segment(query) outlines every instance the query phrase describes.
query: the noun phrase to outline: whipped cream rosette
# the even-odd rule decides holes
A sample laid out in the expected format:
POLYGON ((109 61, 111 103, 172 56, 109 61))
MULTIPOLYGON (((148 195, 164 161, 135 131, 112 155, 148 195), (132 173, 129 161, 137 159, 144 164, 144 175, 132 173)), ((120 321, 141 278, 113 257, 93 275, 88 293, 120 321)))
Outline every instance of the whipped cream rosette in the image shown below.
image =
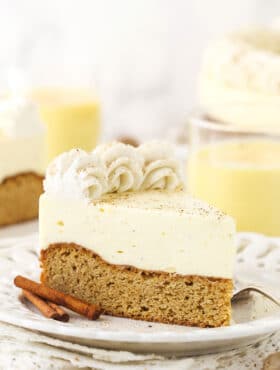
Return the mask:
POLYGON ((136 151, 134 147, 121 143, 115 142, 113 143, 101 145, 94 150, 93 154, 100 158, 100 159, 105 165, 107 170, 108 186, 108 192, 115 192, 136 191, 140 188, 143 178, 143 173, 142 169, 144 161, 142 156, 136 151))
POLYGON ((107 192, 107 173, 104 165, 97 156, 79 149, 74 149, 70 151, 59 155, 48 167, 44 183, 44 187, 46 192, 69 195, 73 198, 80 199, 78 198, 94 199, 98 198, 107 192))
POLYGON ((152 142, 141 145, 137 150, 144 160, 144 176, 143 181, 141 186, 141 190, 150 190, 155 189, 164 190, 168 190, 170 191, 182 188, 184 187, 181 171, 178 161, 175 159, 174 152, 172 146, 162 142, 152 142))
POLYGON ((179 162, 175 159, 172 147, 163 142, 152 142, 141 146, 137 148, 122 143, 114 142, 113 143, 100 145, 93 152, 89 153, 79 149, 74 149, 59 156, 49 165, 44 183, 44 188, 46 192, 78 199, 82 198, 87 200, 100 198, 106 193, 153 190, 177 190, 183 188, 183 181, 179 162))

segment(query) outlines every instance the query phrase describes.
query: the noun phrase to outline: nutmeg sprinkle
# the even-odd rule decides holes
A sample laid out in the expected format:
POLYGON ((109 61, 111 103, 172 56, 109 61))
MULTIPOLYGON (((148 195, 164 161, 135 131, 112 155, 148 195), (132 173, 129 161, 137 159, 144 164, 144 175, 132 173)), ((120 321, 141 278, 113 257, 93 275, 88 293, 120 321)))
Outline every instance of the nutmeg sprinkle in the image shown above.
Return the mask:
POLYGON ((192 198, 189 194, 181 190, 174 192, 170 192, 162 190, 150 190, 152 191, 138 192, 112 193, 104 195, 101 199, 93 200, 92 204, 100 206, 101 213, 105 211, 106 206, 122 206, 126 208, 137 208, 145 210, 154 210, 176 212, 180 215, 187 215, 191 216, 195 215, 204 217, 208 217, 210 215, 219 221, 227 216, 225 214, 214 207, 200 200, 192 198), (185 195, 182 202, 182 194, 185 195))

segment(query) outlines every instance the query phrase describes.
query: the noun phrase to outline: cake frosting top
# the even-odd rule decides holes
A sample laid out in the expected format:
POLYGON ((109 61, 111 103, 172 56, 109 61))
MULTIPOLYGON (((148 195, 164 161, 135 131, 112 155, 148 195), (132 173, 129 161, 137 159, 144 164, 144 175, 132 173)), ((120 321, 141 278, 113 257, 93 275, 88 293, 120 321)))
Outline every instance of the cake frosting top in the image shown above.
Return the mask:
POLYGON ((36 105, 32 102, 23 98, 19 97, 15 98, 10 98, 0 99, 0 134, 9 137, 30 137, 42 134, 44 130, 44 127, 40 119, 38 109, 36 105))
POLYGON ((228 35, 218 40, 212 42, 207 49, 204 57, 203 70, 203 78, 208 78, 213 79, 231 87, 270 94, 280 94, 280 31, 269 27, 254 27, 228 35))
POLYGON ((99 146, 93 151, 88 153, 80 149, 75 149, 64 153, 55 158, 53 162, 48 166, 44 183, 44 188, 45 192, 88 201, 99 198, 106 193, 153 190, 163 190, 174 191, 184 188, 183 176, 179 162, 175 158, 174 150, 171 145, 161 142, 152 142, 144 144, 137 148, 118 142, 104 144, 99 146))

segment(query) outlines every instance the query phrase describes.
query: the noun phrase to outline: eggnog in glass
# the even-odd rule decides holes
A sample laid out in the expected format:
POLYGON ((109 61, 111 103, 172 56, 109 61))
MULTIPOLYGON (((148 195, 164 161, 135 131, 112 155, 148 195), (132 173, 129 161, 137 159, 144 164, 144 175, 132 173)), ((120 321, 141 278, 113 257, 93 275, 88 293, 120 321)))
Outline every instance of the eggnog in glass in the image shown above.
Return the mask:
POLYGON ((42 68, 32 72, 27 90, 30 98, 38 104, 41 117, 47 128, 47 162, 51 161, 54 157, 65 151, 75 148, 80 148, 90 152, 97 144, 100 136, 101 127, 100 118, 100 104, 89 68, 87 69, 82 66, 72 65, 62 66, 54 66, 50 65, 45 67, 43 72, 42 68))
POLYGON ((235 126, 215 122, 202 116, 196 115, 190 119, 191 150, 188 163, 188 184, 189 190, 193 195, 202 199, 219 208, 236 219, 238 231, 251 231, 258 232, 273 236, 280 236, 280 230, 280 134, 275 133, 271 134, 263 132, 243 131, 235 126))

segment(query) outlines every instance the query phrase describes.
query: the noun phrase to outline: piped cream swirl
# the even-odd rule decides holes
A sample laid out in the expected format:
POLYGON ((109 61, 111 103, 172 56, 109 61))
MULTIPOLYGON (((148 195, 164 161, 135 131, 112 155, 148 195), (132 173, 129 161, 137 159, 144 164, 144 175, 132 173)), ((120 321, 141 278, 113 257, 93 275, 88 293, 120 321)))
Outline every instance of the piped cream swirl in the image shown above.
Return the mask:
POLYGON ((44 188, 46 192, 59 194, 73 198, 80 198, 89 200, 98 198, 107 191, 107 176, 106 169, 104 165, 97 156, 79 149, 74 149, 70 151, 59 155, 49 166, 46 173, 46 178, 44 182, 44 188))
POLYGON ((105 165, 107 169, 108 187, 108 192, 114 192, 137 191, 141 186, 143 175, 142 167, 144 162, 142 157, 132 146, 117 142, 113 143, 98 146, 93 153, 93 154, 98 156, 105 165))
POLYGON ((172 191, 183 187, 182 176, 179 164, 177 160, 175 160, 174 153, 172 146, 165 143, 159 142, 150 142, 142 145, 138 148, 138 152, 143 156, 144 160, 144 176, 143 181, 141 187, 142 190, 167 190, 172 191))
POLYGON ((89 153, 79 149, 74 149, 59 156, 49 165, 44 183, 45 192, 78 199, 84 199, 88 201, 99 198, 106 193, 153 190, 167 190, 171 191, 183 188, 183 181, 179 163, 175 158, 172 148, 165 143, 157 142, 152 142, 141 146, 137 148, 117 142, 100 145, 93 152, 89 153))

